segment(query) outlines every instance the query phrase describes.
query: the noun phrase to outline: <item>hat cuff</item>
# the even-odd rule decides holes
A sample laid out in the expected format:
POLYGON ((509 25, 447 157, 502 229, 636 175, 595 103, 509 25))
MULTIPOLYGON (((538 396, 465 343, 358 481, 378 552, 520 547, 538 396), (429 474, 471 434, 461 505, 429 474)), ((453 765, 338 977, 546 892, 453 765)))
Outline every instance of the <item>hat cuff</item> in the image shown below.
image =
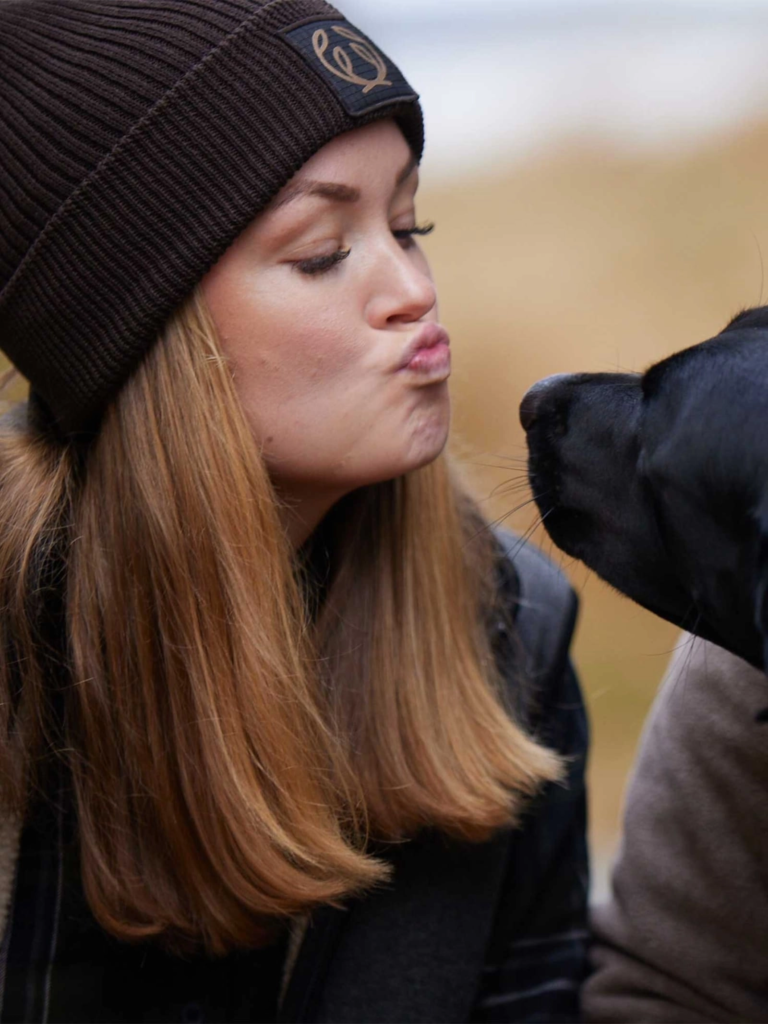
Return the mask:
POLYGON ((168 317, 244 228, 314 153, 337 135, 376 119, 397 117, 411 147, 420 159, 423 146, 423 127, 417 99, 400 96, 358 116, 350 115, 327 84, 279 33, 295 23, 334 16, 333 10, 319 0, 277 0, 252 15, 176 83, 126 135, 59 208, 0 295, 0 325, 4 350, 49 407, 64 434, 92 429, 109 401, 157 338, 168 317))

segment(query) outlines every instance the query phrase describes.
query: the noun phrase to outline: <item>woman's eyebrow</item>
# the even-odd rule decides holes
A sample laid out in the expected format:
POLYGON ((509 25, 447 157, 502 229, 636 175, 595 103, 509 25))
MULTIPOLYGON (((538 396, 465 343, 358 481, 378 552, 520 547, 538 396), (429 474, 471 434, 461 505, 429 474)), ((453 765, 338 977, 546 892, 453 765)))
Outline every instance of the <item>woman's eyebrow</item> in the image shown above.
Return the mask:
MULTIPOLYGON (((297 183, 289 189, 272 204, 272 209, 278 209, 302 197, 311 196, 317 196, 337 202, 348 203, 358 202, 361 197, 360 189, 340 183, 326 182, 308 179, 297 183)), ((400 187, 411 175, 418 165, 418 161, 414 155, 408 162, 396 178, 396 187, 400 187)))
POLYGON ((319 196, 334 201, 352 203, 359 201, 361 194, 357 188, 338 183, 324 182, 313 180, 303 180, 292 187, 273 203, 272 209, 278 209, 299 198, 306 196, 319 196))

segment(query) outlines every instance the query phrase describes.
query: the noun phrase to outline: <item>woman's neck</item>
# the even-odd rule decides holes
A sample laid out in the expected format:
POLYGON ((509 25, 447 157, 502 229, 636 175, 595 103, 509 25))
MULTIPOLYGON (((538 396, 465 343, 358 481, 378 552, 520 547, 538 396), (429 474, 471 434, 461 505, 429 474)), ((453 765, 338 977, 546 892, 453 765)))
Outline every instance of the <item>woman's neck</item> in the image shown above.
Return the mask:
POLYGON ((281 513, 288 537, 294 550, 299 550, 309 538, 335 504, 343 497, 343 493, 326 491, 320 493, 307 491, 300 493, 294 488, 288 489, 275 485, 282 502, 281 513))

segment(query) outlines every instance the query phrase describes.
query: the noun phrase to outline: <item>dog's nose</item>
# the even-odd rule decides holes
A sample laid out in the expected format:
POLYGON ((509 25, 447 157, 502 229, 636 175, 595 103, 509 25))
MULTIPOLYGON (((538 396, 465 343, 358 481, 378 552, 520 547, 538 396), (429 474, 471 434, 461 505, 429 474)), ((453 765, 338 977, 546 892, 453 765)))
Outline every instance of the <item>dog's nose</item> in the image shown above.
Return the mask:
POLYGON ((572 375, 566 374, 555 374, 541 380, 534 384, 523 397, 519 412, 521 424, 526 432, 531 429, 540 413, 542 404, 554 385, 565 378, 572 375))

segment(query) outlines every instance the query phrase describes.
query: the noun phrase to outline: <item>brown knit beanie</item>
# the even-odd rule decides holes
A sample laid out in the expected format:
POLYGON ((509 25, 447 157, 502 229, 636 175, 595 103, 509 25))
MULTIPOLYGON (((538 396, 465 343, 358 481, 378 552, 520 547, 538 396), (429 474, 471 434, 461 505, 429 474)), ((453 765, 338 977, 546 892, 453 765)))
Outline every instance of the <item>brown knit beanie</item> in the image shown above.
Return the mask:
POLYGON ((323 0, 0 0, 0 346, 31 384, 64 434, 90 430, 155 339, 166 319, 248 223, 318 149, 339 134, 378 118, 396 117, 417 158, 423 151, 423 129, 418 97, 389 59, 323 0))

